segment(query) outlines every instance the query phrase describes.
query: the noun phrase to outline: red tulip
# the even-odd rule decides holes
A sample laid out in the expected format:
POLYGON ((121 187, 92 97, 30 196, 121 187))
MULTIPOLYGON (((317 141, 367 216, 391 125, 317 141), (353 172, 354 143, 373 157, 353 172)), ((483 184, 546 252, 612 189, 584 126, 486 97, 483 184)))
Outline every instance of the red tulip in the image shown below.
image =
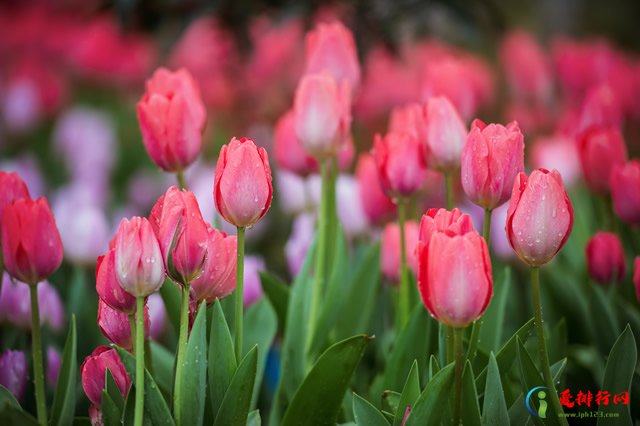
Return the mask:
POLYGON ((625 268, 624 250, 621 242, 619 238, 616 234, 608 232, 597 232, 588 242, 586 248, 586 257, 588 270, 591 277, 596 281, 602 284, 610 284, 612 281, 619 282, 624 278, 625 268))
POLYGON ((486 308, 493 294, 491 264, 486 243, 478 233, 472 230, 470 216, 461 214, 457 208, 450 212, 443 209, 438 210, 430 209, 421 221, 420 240, 417 244, 418 284, 423 303, 432 316, 445 324, 455 327, 465 327, 473 321, 480 317, 486 308))
POLYGON ((594 192, 605 194, 610 191, 609 179, 612 168, 616 165, 620 164, 624 164, 627 158, 627 153, 622 134, 618 128, 603 128, 597 127, 583 133, 579 138, 578 145, 580 160, 584 178, 587 185, 594 192))
POLYGON ((122 219, 115 238, 114 256, 115 260, 115 268, 118 281, 123 289, 135 297, 146 296, 156 291, 162 286, 165 277, 162 257, 158 241, 149 222, 146 218, 135 217, 130 220, 122 219))
POLYGON ((386 220, 394 216, 396 210, 396 206, 384 192, 381 187, 375 160, 371 154, 367 153, 361 153, 358 159, 355 173, 361 190, 359 191, 362 205, 365 212, 370 222, 375 223, 382 223, 386 220))
POLYGON ((192 288, 195 293, 195 297, 199 304, 205 299, 208 304, 212 304, 216 299, 221 299, 232 293, 236 287, 236 265, 237 243, 236 236, 229 236, 225 233, 209 226, 207 226, 208 235, 206 243, 208 252, 212 254, 208 256, 203 273, 192 282, 192 288))
POLYGON ((125 399, 131 384, 131 380, 126 371, 115 349, 104 346, 99 346, 88 356, 85 359, 81 366, 81 375, 82 385, 86 395, 95 406, 100 407, 101 403, 102 394, 105 384, 106 370, 109 370, 123 398, 125 399))
POLYGON ((190 283, 202 273, 207 254, 206 242, 207 234, 207 226, 203 219, 195 196, 192 192, 178 189, 173 185, 158 200, 151 211, 150 218, 151 225, 159 242, 167 274, 176 281, 183 284, 190 283))
MULTIPOLYGON (((393 222, 385 226, 381 239, 381 267, 383 275, 393 284, 399 283, 400 275, 401 271, 400 258, 401 249, 400 244, 401 243, 400 228, 397 223, 393 222)), ((407 262, 412 271, 416 272, 416 256, 415 251, 418 240, 419 228, 417 223, 413 221, 407 221, 404 226, 405 230, 405 251, 407 258, 407 262)))
POLYGON ((515 180, 507 214, 506 231, 511 247, 524 262, 532 266, 542 265, 550 261, 558 252, 566 242, 571 232, 573 224, 573 207, 566 193, 560 174, 555 169, 551 172, 545 169, 536 169, 528 177, 523 173, 518 174, 515 180))
POLYGON ((524 171, 524 138, 516 122, 512 122, 505 127, 499 124, 486 124, 479 120, 474 120, 465 145, 462 152, 462 185, 466 194, 472 202, 486 209, 493 209, 503 204, 509 199, 515 178, 517 174, 524 171))
POLYGON ((410 133, 389 133, 383 137, 379 135, 375 136, 373 153, 377 168, 381 186, 384 192, 392 198, 407 197, 412 195, 422 188, 427 176, 427 170, 418 140, 410 133))
POLYGON ((63 249, 60 236, 53 216, 45 198, 41 197, 34 201, 26 198, 17 200, 5 207, 2 218, 2 249, 6 271, 15 279, 33 285, 46 278, 56 271, 60 265, 63 257, 63 249))
POLYGON ((214 199, 217 210, 226 221, 238 227, 251 226, 266 214, 271 204, 273 191, 271 171, 266 151, 262 148, 258 148, 253 140, 245 138, 240 140, 233 138, 229 144, 223 146, 216 166, 214 184, 214 199))
POLYGON ((152 159, 159 167, 168 172, 178 172, 189 166, 196 158, 201 151, 202 137, 206 119, 206 113, 198 87, 188 71, 183 69, 173 72, 160 67, 146 83, 146 91, 137 107, 139 120, 143 141, 148 153, 152 159))
POLYGON ((336 21, 329 24, 319 23, 315 29, 306 35, 306 61, 305 74, 312 74, 322 72, 328 72, 337 82, 346 81, 353 90, 358 87, 360 79, 360 69, 356 47, 353 35, 342 23, 336 21))
POLYGON ((0 188, 3 188, 0 192, 0 226, 4 209, 15 200, 23 198, 30 198, 30 194, 26 185, 19 175, 13 172, 9 173, 0 170, 0 188))
POLYGON ((121 287, 116 274, 115 265, 115 253, 114 249, 110 249, 105 255, 98 258, 96 269, 96 290, 101 300, 113 309, 120 311, 126 314, 130 314, 134 312, 136 308, 136 298, 130 294, 121 287))
POLYGON ((448 171, 456 169, 460 166, 461 155, 467 136, 467 130, 457 111, 451 102, 445 97, 436 97, 429 99, 426 105, 424 115, 424 124, 426 133, 422 142, 426 153, 426 157, 429 167, 441 171, 448 171))
POLYGON ((587 94, 582 104, 578 126, 578 131, 582 132, 593 128, 612 127, 621 127, 623 123, 622 109, 620 103, 612 89, 608 85, 604 84, 591 89, 587 94))
POLYGON ((640 302, 640 256, 636 256, 634 260, 634 264, 633 281, 636 291, 637 300, 640 302))
POLYGON ((348 138, 351 122, 349 87, 347 83, 337 83, 329 74, 310 74, 303 77, 296 90, 294 101, 294 110, 295 132, 304 150, 311 155, 318 158, 335 156, 348 138))
MULTIPOLYGON (((131 333, 131 325, 129 319, 129 315, 120 311, 115 310, 108 306, 101 298, 98 303, 97 323, 103 335, 111 342, 129 351, 133 350, 133 337, 131 333)), ((145 305, 145 316, 144 320, 145 324, 145 336, 149 336, 149 312, 145 305)))
POLYGON ((610 178, 610 185, 614 211, 619 218, 624 222, 630 225, 640 225, 640 160, 632 160, 624 164, 617 164, 612 167, 610 178))

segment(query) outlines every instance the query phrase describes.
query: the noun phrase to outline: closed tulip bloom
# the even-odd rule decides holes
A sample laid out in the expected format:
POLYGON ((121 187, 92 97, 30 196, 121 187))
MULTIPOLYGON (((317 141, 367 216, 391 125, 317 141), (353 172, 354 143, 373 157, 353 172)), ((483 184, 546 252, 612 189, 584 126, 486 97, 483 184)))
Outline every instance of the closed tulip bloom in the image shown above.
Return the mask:
POLYGON ((295 132, 302 146, 307 153, 317 158, 330 157, 334 156, 339 152, 342 145, 347 140, 351 124, 350 101, 349 87, 347 83, 337 83, 335 79, 327 74, 310 74, 303 77, 296 90, 294 100, 294 110, 295 132))
POLYGON ((112 308, 127 314, 133 313, 136 308, 136 298, 130 294, 121 287, 115 269, 115 249, 110 249, 104 256, 100 256, 97 261, 96 272, 96 290, 101 300, 112 308))
POLYGON ((285 113, 275 124, 273 137, 275 160, 280 169, 295 173, 304 176, 310 173, 317 171, 318 167, 316 159, 308 154, 301 145, 295 130, 295 112, 291 110, 285 113))
POLYGON ((491 264, 486 243, 478 233, 472 230, 461 234, 450 232, 433 232, 428 242, 420 240, 417 245, 418 271, 418 286, 423 303, 432 316, 447 325, 458 328, 465 327, 480 317, 486 308, 493 294, 491 264))
POLYGON ((158 241, 149 222, 146 218, 135 217, 130 220, 125 218, 120 223, 115 240, 114 254, 116 275, 121 287, 134 297, 146 296, 157 291, 162 286, 165 277, 162 256, 158 241))
POLYGON ((162 169, 168 172, 177 172, 183 170, 193 162, 201 151, 202 133, 205 127, 206 113, 198 87, 188 71, 183 69, 173 72, 160 67, 146 83, 146 92, 138 103, 137 109, 139 122, 145 147, 152 160, 162 169))
POLYGON ((159 241, 165 267, 168 275, 177 282, 184 284, 191 282, 202 273, 207 254, 206 240, 207 236, 207 226, 202 217, 195 195, 191 191, 181 190, 172 185, 164 195, 160 197, 152 209, 150 215, 150 223, 159 241))
POLYGON ((484 208, 491 210, 503 204, 509 199, 515 178, 517 174, 524 171, 524 138, 516 121, 505 126, 492 123, 488 125, 479 120, 474 120, 462 153, 461 172, 463 189, 471 201, 484 208))
POLYGON ((7 350, 0 357, 0 384, 9 390, 14 395, 16 399, 20 400, 25 392, 28 380, 28 368, 25 353, 21 351, 7 350))
POLYGON ((359 157, 356 166, 355 176, 361 189, 359 192, 361 203, 365 213, 371 223, 377 224, 382 223, 395 215, 396 210, 396 206, 391 199, 385 193, 382 189, 379 178, 375 159, 370 153, 362 153, 359 157))
MULTIPOLYGON (((111 308, 104 301, 99 300, 98 304, 97 323, 103 335, 111 342, 129 351, 133 350, 133 337, 131 333, 131 327, 129 319, 129 315, 111 308)), ((145 306, 145 336, 149 336, 149 312, 145 306)))
POLYGON ((389 133, 383 137, 379 135, 375 136, 373 153, 377 168, 381 186, 384 192, 392 198, 407 197, 412 195, 422 188, 426 180, 427 170, 418 140, 411 133, 389 133))
POLYGON ((315 29, 307 34, 305 47, 306 61, 305 74, 309 74, 321 72, 327 72, 337 81, 346 81, 352 89, 356 89, 360 81, 360 67, 355 42, 352 33, 339 20, 328 24, 322 23, 317 25, 315 29))
POLYGON ((431 208, 421 218, 419 233, 419 240, 427 244, 434 233, 442 232, 452 235, 463 235, 473 230, 473 225, 471 217, 467 214, 463 214, 459 209, 455 208, 450 211, 443 208, 431 208))
POLYGON ((467 131, 463 121, 452 103, 445 97, 433 97, 428 100, 425 107, 424 118, 426 131, 425 138, 422 142, 425 150, 426 157, 429 167, 439 171, 450 171, 458 168, 460 165, 461 154, 467 137, 467 131))
POLYGON ((233 138, 229 144, 223 146, 216 166, 214 184, 214 199, 217 210, 224 219, 231 224, 238 227, 244 227, 253 225, 266 214, 271 204, 273 191, 271 171, 267 154, 264 148, 258 148, 252 139, 245 138, 239 139, 233 138))
POLYGON ((8 173, 0 170, 0 188, 3 188, 0 192, 0 226, 4 209, 15 200, 23 198, 31 198, 27 187, 25 183, 18 174, 14 172, 8 173))
MULTIPOLYGON (((400 260, 401 246, 400 228, 397 223, 393 222, 386 225, 382 234, 381 241, 381 266, 382 272, 386 279, 394 284, 399 284, 401 269, 400 260)), ((412 271, 416 273, 416 255, 415 250, 418 242, 419 228, 417 222, 412 221, 408 221, 404 223, 405 233, 405 251, 407 258, 407 262, 412 271)))
POLYGON ((640 302, 640 256, 636 256, 634 260, 634 264, 633 281, 636 291, 637 300, 640 302))
POLYGON ((624 222, 630 225, 640 225, 640 160, 632 160, 624 164, 618 164, 613 166, 610 177, 610 184, 614 210, 617 216, 624 222))
POLYGON ((204 265, 204 270, 202 274, 192 282, 192 288, 195 293, 195 297, 198 302, 206 301, 208 304, 212 304, 217 299, 221 299, 232 293, 236 287, 236 268, 237 240, 236 236, 229 236, 224 232, 218 230, 207 225, 207 237, 206 244, 209 255, 204 265))
POLYGON ((515 180, 507 215, 506 230, 510 245, 516 253, 523 261, 531 266, 540 266, 550 261, 558 252, 566 242, 571 232, 573 224, 573 207, 566 193, 560 174, 556 170, 536 169, 528 177, 523 173, 518 174, 515 180))
POLYGON ((90 355, 86 357, 80 368, 82 385, 84 391, 88 398, 96 407, 100 407, 101 403, 102 394, 105 384, 106 370, 109 370, 123 398, 126 398, 128 392, 131 384, 131 380, 126 371, 115 349, 104 346, 98 346, 90 355))
POLYGON ((590 276, 599 283, 604 284, 609 284, 612 282, 619 282, 624 278, 625 268, 624 250, 621 242, 619 238, 616 234, 608 232, 597 232, 588 242, 586 248, 586 254, 587 266, 590 276))
POLYGON ((598 127, 587 131, 579 137, 578 146, 579 155, 583 174, 585 181, 590 190, 604 195, 610 191, 610 187, 609 180, 611 171, 615 165, 624 164, 627 159, 627 154, 625 145, 622 134, 618 128, 604 128, 598 127))
POLYGON ((58 269, 61 263, 63 255, 63 249, 61 239, 53 215, 45 198, 41 197, 34 201, 29 199, 19 199, 4 208, 2 220, 2 249, 6 271, 15 279, 33 285, 46 278, 58 269))

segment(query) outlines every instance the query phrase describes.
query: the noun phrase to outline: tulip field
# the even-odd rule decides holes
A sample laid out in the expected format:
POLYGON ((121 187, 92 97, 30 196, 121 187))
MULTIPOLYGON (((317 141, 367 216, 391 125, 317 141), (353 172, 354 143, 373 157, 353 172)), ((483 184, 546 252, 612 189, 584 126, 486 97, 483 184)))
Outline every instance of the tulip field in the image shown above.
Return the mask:
POLYGON ((459 2, 270 2, 131 2, 27 0, 0 3, 0 425, 187 426, 363 425, 367 426, 640 425, 640 34, 637 27, 640 6, 618 2, 605 12, 594 2, 525 2, 529 8, 497 0, 463 7, 459 2))

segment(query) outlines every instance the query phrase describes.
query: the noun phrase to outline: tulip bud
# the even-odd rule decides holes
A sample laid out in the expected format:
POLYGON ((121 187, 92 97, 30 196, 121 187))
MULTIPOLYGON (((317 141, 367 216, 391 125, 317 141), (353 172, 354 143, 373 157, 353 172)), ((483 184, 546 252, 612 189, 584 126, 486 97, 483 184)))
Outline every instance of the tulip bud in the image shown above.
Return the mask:
POLYGON ((2 249, 6 270, 14 279, 34 285, 46 278, 58 269, 62 261, 63 251, 61 240, 53 215, 45 198, 41 197, 34 201, 26 198, 16 200, 4 209, 2 220, 2 249))
MULTIPOLYGON (((103 335, 111 342, 129 351, 133 350, 133 337, 131 333, 131 324, 129 319, 129 315, 113 309, 107 305, 104 301, 99 300, 98 304, 97 323, 103 335)), ((145 316, 144 320, 145 326, 145 336, 149 335, 149 315, 147 307, 144 308, 145 316)))
POLYGON ((418 275, 418 286, 423 303, 432 316, 447 325, 458 328, 465 327, 480 317, 486 308, 493 294, 491 264, 486 243, 482 237, 472 229, 470 216, 462 214, 456 208, 452 211, 431 209, 423 217, 421 224, 420 235, 416 250, 418 275))
POLYGON ((624 278, 625 268, 624 250, 621 242, 616 234, 608 232, 597 232, 588 242, 586 248, 586 257, 588 270, 591 277, 596 281, 602 284, 609 284, 612 282, 619 282, 624 278))
POLYGON ((178 283, 186 284, 191 282, 202 273, 207 254, 206 240, 207 236, 207 226, 203 219, 195 196, 192 192, 178 189, 173 185, 156 203, 151 211, 150 222, 159 242, 167 274, 178 283))
POLYGON ((347 81, 352 88, 357 88, 360 81, 360 69, 356 47, 353 35, 341 22, 336 21, 329 24, 319 23, 314 30, 309 32, 306 37, 306 63, 305 74, 309 74, 321 72, 327 72, 337 81, 347 81))
POLYGON ((28 375, 27 363, 25 353, 21 351, 7 350, 0 357, 0 384, 9 390, 14 395, 16 399, 21 400, 27 387, 28 375))
POLYGON ((245 256, 244 261, 244 275, 243 298, 243 304, 246 309, 258 301, 263 297, 263 291, 259 273, 266 270, 265 262, 260 256, 245 256))
POLYGON ((50 345, 47 349, 47 361, 46 374, 47 382, 52 390, 56 388, 56 387, 60 369, 61 365, 61 356, 60 352, 50 345))
POLYGON ((610 178, 610 185, 614 211, 619 218, 624 222, 630 225, 640 225, 640 160, 631 160, 624 164, 617 164, 612 167, 610 178))
POLYGON ((620 164, 624 164, 627 158, 627 153, 622 134, 618 128, 603 128, 597 127, 585 132, 579 137, 578 146, 579 154, 583 175, 586 183, 590 190, 598 193, 605 194, 610 191, 609 180, 611 171, 614 166, 620 164))
POLYGON ((361 201, 364 211, 371 223, 382 223, 395 215, 396 210, 396 206, 390 198, 386 195, 382 189, 374 157, 368 153, 361 153, 356 166, 356 177, 360 187, 364 190, 359 191, 361 201))
POLYGON ((167 314, 165 305, 161 295, 157 293, 154 293, 149 296, 147 300, 147 305, 150 325, 149 328, 148 335, 150 339, 157 340, 163 335, 166 329, 167 321, 167 314))
POLYGON ((162 257, 158 241, 149 222, 146 218, 135 217, 130 220, 124 218, 120 224, 115 239, 114 256, 115 268, 118 281, 123 289, 135 297, 147 296, 156 291, 162 286, 165 278, 162 257))
POLYGON ((310 173, 317 171, 318 167, 317 161, 304 150, 298 138, 295 128, 295 112, 291 110, 285 113, 276 123, 273 136, 275 160, 280 169, 288 171, 304 176, 310 173))
POLYGON ((202 274, 192 282, 191 288, 195 293, 195 299, 199 303, 206 299, 208 304, 214 303, 215 299, 221 299, 232 293, 236 287, 236 266, 237 240, 236 236, 229 236, 225 233, 207 225, 207 236, 206 245, 209 255, 204 265, 204 270, 202 274))
POLYGON ((162 169, 168 172, 177 172, 183 170, 195 160, 201 150, 202 136, 206 120, 206 113, 198 87, 188 71, 183 69, 173 72, 160 67, 146 83, 146 91, 137 106, 138 118, 145 147, 152 160, 162 169))
POLYGON ((433 97, 428 100, 425 108, 424 115, 425 124, 426 131, 425 138, 422 142, 425 150, 425 154, 429 167, 439 171, 450 171, 456 169, 460 166, 460 161, 461 155, 467 136, 467 130, 457 111, 451 102, 445 97, 433 97))
POLYGON ((19 175, 13 172, 9 173, 0 170, 0 187, 3 191, 0 191, 0 226, 5 207, 7 206, 17 199, 25 198, 29 199, 30 195, 26 185, 19 175))
POLYGON ((123 398, 125 399, 131 384, 131 380, 126 371, 115 349, 104 346, 98 346, 90 355, 86 357, 80 368, 82 385, 85 393, 90 401, 98 408, 101 404, 102 392, 104 388, 107 368, 109 370, 123 398))
POLYGON ((634 260, 634 266, 633 281, 636 291, 637 300, 640 302, 640 256, 636 256, 634 260))
MULTIPOLYGON (((382 272, 386 279, 393 284, 398 284, 400 280, 401 267, 400 263, 401 245, 400 227, 397 223, 393 222, 386 225, 382 234, 381 241, 381 266, 382 272)), ((408 265, 415 274, 416 268, 416 255, 415 250, 417 245, 419 232, 419 227, 417 223, 413 221, 408 221, 404 223, 405 233, 405 251, 408 265)))
POLYGON ((96 290, 101 300, 112 308, 127 314, 133 313, 136 308, 136 298, 130 294, 121 287, 116 274, 115 265, 115 253, 114 249, 110 249, 104 256, 100 256, 97 261, 96 272, 96 290))
POLYGON ((523 173, 518 174, 515 180, 507 214, 506 231, 511 246, 516 253, 523 261, 531 266, 540 266, 550 261, 558 252, 566 242, 571 232, 573 224, 573 207, 566 193, 560 174, 556 170, 536 169, 528 177, 523 173))
POLYGON ((338 84, 332 77, 326 74, 310 74, 303 77, 296 90, 294 101, 294 111, 295 131, 299 141, 306 152, 315 157, 319 158, 335 156, 339 151, 343 143, 347 140, 351 124, 350 101, 349 87, 347 83, 338 84))
POLYGON ((384 192, 393 199, 408 197, 416 193, 423 185, 427 175, 427 171, 418 141, 411 133, 388 133, 383 139, 380 135, 375 136, 373 153, 376 163, 381 186, 384 192))
POLYGON ((273 189, 271 171, 266 151, 256 146, 253 140, 245 138, 240 140, 233 138, 229 144, 223 146, 216 166, 214 184, 214 199, 217 210, 226 221, 238 227, 244 227, 254 225, 268 211, 272 200, 273 189))
POLYGON ((524 171, 524 138, 516 122, 512 122, 505 127, 499 124, 486 124, 476 119, 472 123, 470 132, 462 152, 461 172, 463 189, 471 201, 484 208, 491 210, 503 204, 509 199, 514 180, 517 174, 524 171))

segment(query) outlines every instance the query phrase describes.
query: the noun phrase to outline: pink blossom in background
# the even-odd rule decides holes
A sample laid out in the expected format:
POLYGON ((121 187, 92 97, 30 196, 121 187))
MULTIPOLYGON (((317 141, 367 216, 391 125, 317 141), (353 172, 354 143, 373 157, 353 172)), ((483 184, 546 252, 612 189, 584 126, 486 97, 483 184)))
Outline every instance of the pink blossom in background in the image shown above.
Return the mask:
POLYGON ((285 213, 292 214, 296 214, 301 213, 310 209, 310 201, 306 183, 307 179, 296 174, 281 169, 277 174, 275 179, 276 189, 274 193, 275 198, 279 201, 279 206, 285 213))
POLYGON ((623 124, 623 112, 617 95, 608 84, 603 84, 589 89, 585 97, 580 110, 578 129, 580 133, 591 129, 595 127, 621 127, 623 124))
POLYGON ((23 154, 20 156, 0 161, 0 170, 7 172, 14 172, 18 174, 25 183, 32 198, 36 198, 44 195, 46 188, 45 182, 36 158, 29 154, 23 154))
POLYGON ((244 259, 244 276, 243 299, 244 306, 246 308, 252 305, 262 298, 263 292, 259 272, 266 270, 266 265, 263 259, 258 256, 247 255, 244 259))
POLYGON ((291 277, 295 277, 301 269, 308 250, 312 242, 315 231, 316 221, 315 216, 310 213, 298 215, 294 220, 289 238, 285 245, 284 250, 291 277))
POLYGON ((544 168, 550 170, 554 169, 558 170, 566 186, 571 187, 580 177, 581 173, 577 147, 572 139, 561 134, 557 134, 546 137, 542 137, 535 140, 531 145, 528 157, 530 167, 535 168, 544 168))
POLYGON ((361 200, 361 192, 368 189, 362 188, 357 180, 352 175, 340 174, 336 180, 336 205, 338 217, 347 236, 352 237, 360 236, 366 234, 369 228, 368 218, 365 213, 361 200))

